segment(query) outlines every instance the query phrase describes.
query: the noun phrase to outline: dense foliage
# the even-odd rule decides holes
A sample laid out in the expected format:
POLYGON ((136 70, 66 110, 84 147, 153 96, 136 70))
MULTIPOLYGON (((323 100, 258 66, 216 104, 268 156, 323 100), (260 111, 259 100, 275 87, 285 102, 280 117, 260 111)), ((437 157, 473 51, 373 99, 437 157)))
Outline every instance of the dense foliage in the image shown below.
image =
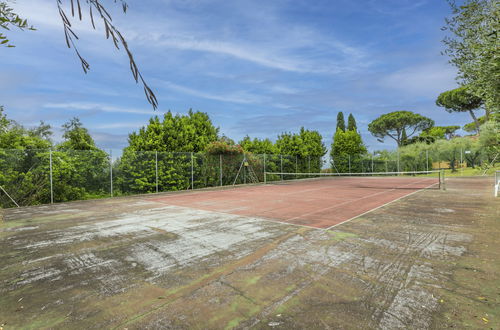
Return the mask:
POLYGON ((500 2, 496 0, 464 0, 459 4, 454 1, 449 1, 453 14, 447 19, 445 28, 449 33, 443 41, 446 47, 445 54, 450 57, 450 61, 458 70, 461 83, 470 86, 471 93, 485 101, 487 113, 498 113, 500 109, 500 55, 499 51, 500 11, 500 2))
POLYGON ((418 142, 424 142, 430 144, 434 142, 439 139, 450 139, 454 137, 457 130, 461 127, 453 124, 452 126, 434 126, 422 131, 420 134, 404 141, 404 145, 409 145, 418 142))
POLYGON ((479 128, 480 124, 477 118, 474 113, 474 110, 478 110, 483 104, 483 100, 473 94, 468 86, 463 86, 458 88, 448 91, 441 93, 438 97, 436 101, 437 106, 444 107, 446 111, 451 112, 469 112, 476 126, 476 132, 479 132, 479 128))
MULTIPOLYGON (((52 134, 50 126, 43 123, 32 129, 27 129, 11 120, 7 119, 0 107, 0 183, 19 204, 26 205, 51 202, 49 171, 52 163, 54 201, 64 201, 89 198, 104 195, 109 192, 108 178, 109 159, 106 153, 96 147, 94 141, 76 117, 63 126, 64 132, 63 137, 64 141, 54 147, 49 139, 52 134), (78 147, 85 148, 81 150, 73 150, 78 147), (52 153, 49 148, 53 149, 52 153)), ((7 206, 12 206, 10 201, 2 197, 0 204, 7 206)))
MULTIPOLYGON (((357 166, 360 164, 359 160, 366 154, 367 150, 360 135, 357 131, 357 127, 354 116, 351 113, 348 118, 348 123, 347 130, 343 129, 342 125, 338 125, 335 134, 334 134, 330 152, 331 165, 334 171, 339 172, 362 172, 361 166, 357 166)), ((340 116, 343 119, 340 111, 337 120, 340 116)))
POLYGON ((273 142, 269 139, 262 139, 254 138, 253 140, 247 135, 238 143, 245 151, 257 154, 274 154, 278 153, 276 147, 273 142))
POLYGON ((358 132, 351 130, 343 131, 339 129, 336 132, 334 136, 331 151, 331 162, 334 169, 339 172, 361 172, 362 170, 359 165, 359 159, 366 154, 367 150, 362 141, 361 137, 358 132))
POLYGON ((199 167, 195 166, 200 160, 195 158, 191 153, 204 152, 208 145, 218 140, 218 128, 215 127, 206 113, 189 110, 187 115, 177 114, 173 115, 171 111, 165 113, 162 120, 157 116, 150 119, 148 125, 129 135, 129 145, 125 148, 122 157, 118 160, 117 171, 117 193, 122 192, 144 193, 158 190, 178 190, 187 189, 194 186, 191 174, 191 168, 197 168, 196 178, 200 179, 199 167), (156 179, 156 172, 158 172, 158 183, 156 179))

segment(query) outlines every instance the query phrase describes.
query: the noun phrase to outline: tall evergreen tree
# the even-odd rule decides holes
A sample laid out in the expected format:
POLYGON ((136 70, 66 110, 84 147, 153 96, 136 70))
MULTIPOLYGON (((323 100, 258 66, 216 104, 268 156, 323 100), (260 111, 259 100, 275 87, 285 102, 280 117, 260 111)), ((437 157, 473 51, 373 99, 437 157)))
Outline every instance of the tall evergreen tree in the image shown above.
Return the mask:
POLYGON ((337 115, 337 119, 336 130, 337 132, 340 128, 340 130, 345 131, 345 122, 343 112, 339 112, 337 115))
POLYGON ((350 115, 349 113, 348 122, 347 130, 352 131, 356 131, 357 129, 357 125, 354 117, 351 113, 350 115))

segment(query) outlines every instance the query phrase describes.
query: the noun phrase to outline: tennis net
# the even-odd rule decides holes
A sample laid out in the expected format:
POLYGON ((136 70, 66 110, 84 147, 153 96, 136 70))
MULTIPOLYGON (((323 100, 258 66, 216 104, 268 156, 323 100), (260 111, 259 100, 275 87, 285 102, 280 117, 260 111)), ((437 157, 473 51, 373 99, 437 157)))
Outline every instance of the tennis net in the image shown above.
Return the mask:
POLYGON ((319 185, 323 184, 357 188, 390 189, 407 189, 411 190, 420 189, 445 189, 445 184, 444 171, 438 170, 432 171, 393 172, 342 173, 298 173, 264 172, 264 183, 298 185, 304 184, 319 185))

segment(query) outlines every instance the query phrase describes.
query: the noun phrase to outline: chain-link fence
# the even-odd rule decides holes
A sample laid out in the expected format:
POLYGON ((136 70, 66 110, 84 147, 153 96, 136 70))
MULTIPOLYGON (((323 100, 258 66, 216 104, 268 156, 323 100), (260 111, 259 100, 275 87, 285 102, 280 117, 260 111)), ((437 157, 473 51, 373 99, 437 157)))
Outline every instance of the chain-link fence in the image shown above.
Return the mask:
MULTIPOLYGON (((264 172, 281 172, 292 173, 321 172, 324 163, 320 157, 303 157, 286 155, 254 154, 221 154, 138 151, 125 150, 120 157, 114 158, 111 154, 100 150, 90 151, 62 150, 35 150, 0 150, 0 207, 6 208, 18 205, 25 206, 87 199, 194 189, 239 184, 264 182, 265 178, 264 172)), ((270 181, 296 179, 294 175, 276 175, 266 179, 270 181)))
POLYGON ((389 172, 426 171, 442 169, 454 171, 462 170, 466 168, 482 168, 493 167, 500 162, 500 155, 495 160, 495 154, 493 153, 481 150, 470 150, 463 148, 454 148, 442 149, 430 148, 427 150, 410 151, 412 152, 398 151, 361 155, 345 155, 333 157, 330 161, 330 167, 329 171, 336 173, 356 173, 389 172))
POLYGON ((460 170, 464 168, 481 168, 496 162, 500 162, 500 157, 495 160, 493 155, 480 150, 469 150, 459 147, 444 150, 437 148, 407 152, 394 151, 364 155, 347 155, 330 158, 269 154, 221 154, 138 151, 125 150, 121 156, 117 158, 101 150, 89 151, 61 150, 0 150, 0 207, 24 206, 125 195, 154 193, 269 181, 288 180, 308 177, 294 173, 317 173, 323 171, 338 173, 355 173, 421 171, 440 169, 460 170), (265 176, 265 172, 277 173, 265 176))

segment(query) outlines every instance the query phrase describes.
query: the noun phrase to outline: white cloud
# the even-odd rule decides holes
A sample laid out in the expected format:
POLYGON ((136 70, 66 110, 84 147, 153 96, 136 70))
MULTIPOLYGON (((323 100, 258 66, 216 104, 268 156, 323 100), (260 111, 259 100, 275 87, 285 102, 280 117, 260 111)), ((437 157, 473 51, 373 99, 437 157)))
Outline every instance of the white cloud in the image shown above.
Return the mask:
POLYGON ((110 129, 129 128, 136 129, 141 127, 145 125, 146 123, 142 124, 136 121, 132 122, 117 122, 105 124, 95 125, 91 125, 87 126, 90 128, 97 129, 110 129))
POLYGON ((170 38, 164 38, 157 42, 155 45, 184 50, 199 51, 214 53, 231 56, 243 60, 255 63, 267 67, 285 71, 298 72, 303 72, 320 73, 329 71, 333 68, 322 68, 316 67, 305 61, 295 60, 283 55, 275 54, 271 54, 265 51, 260 47, 257 47, 215 40, 205 40, 170 38))
MULTIPOLYGON (((63 25, 60 14, 59 14, 56 1, 48 0, 23 0, 12 4, 12 6, 20 16, 27 19, 29 24, 33 25, 38 29, 58 29, 62 31, 63 25)), ((79 22, 78 15, 75 11, 75 17, 71 17, 71 11, 69 5, 67 5, 70 1, 65 1, 62 6, 75 31, 82 31, 94 33, 95 30, 92 28, 89 17, 88 6, 85 1, 81 1, 82 7, 83 20, 79 22)), ((94 16, 96 23, 99 22, 97 15, 94 16)), ((98 27, 99 23, 95 25, 98 27)))
POLYGON ((126 108, 97 103, 77 102, 70 102, 66 103, 47 103, 43 105, 44 108, 57 109, 79 110, 88 111, 96 111, 116 113, 146 114, 150 115, 155 114, 155 110, 144 110, 132 108, 126 108))
POLYGON ((411 96, 433 98, 437 97, 440 93, 449 89, 457 88, 457 84, 455 80, 456 72, 449 64, 443 63, 427 63, 406 68, 392 73, 380 79, 380 86, 402 92, 404 96, 411 96))
POLYGON ((244 92, 220 94, 216 94, 198 90, 183 86, 167 81, 158 81, 163 87, 183 93, 197 97, 219 101, 225 102, 245 104, 251 104, 258 103, 262 102, 262 97, 244 92))

